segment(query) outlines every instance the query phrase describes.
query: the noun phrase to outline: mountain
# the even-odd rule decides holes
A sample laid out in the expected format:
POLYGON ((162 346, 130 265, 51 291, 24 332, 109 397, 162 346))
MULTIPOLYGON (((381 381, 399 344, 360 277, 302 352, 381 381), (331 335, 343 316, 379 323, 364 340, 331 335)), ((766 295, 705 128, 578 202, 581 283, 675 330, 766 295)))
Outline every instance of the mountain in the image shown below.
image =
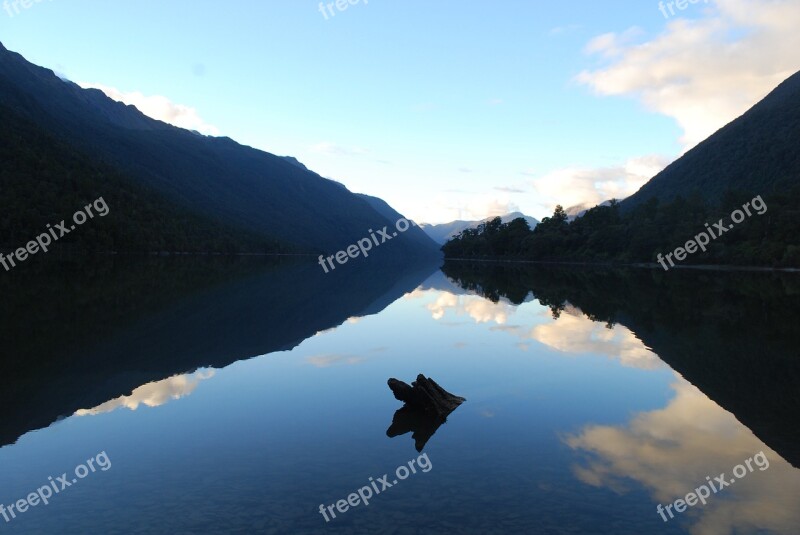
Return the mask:
POLYGON ((511 227, 491 228, 449 241, 443 248, 446 258, 470 258, 519 259, 551 262, 640 263, 660 264, 665 270, 688 265, 800 268, 800 81, 800 72, 788 79, 746 113, 716 133, 661 172, 632 196, 619 203, 597 206, 585 211, 579 206, 573 212, 581 217, 572 217, 559 206, 551 217, 544 218, 533 231, 511 227))
MULTIPOLYGON (((465 221, 459 220, 448 223, 434 225, 422 223, 419 227, 433 240, 442 245, 458 234, 467 229, 476 228, 481 224, 492 220, 495 217, 491 217, 478 221, 465 221)), ((535 219, 518 212, 512 212, 501 217, 502 223, 507 223, 515 219, 520 218, 525 219, 531 229, 533 228, 540 222, 535 219)))
MULTIPOLYGON (((377 212, 391 222, 393 226, 404 217, 390 206, 387 202, 382 199, 364 194, 357 194, 357 196, 365 201, 377 212)), ((435 242, 414 222, 407 219, 411 226, 401 234, 410 242, 417 245, 421 248, 429 248, 430 244, 435 242)), ((438 245, 434 245, 438 250, 438 245)))
MULTIPOLYGON (((147 228, 147 220, 138 213, 137 198, 146 197, 149 204, 158 204, 158 217, 171 225, 168 214, 175 213, 184 219, 175 229, 176 241, 192 243, 192 223, 212 233, 221 228, 226 237, 203 246, 226 251, 240 233, 260 243, 247 249, 286 250, 332 254, 367 236, 369 230, 396 224, 374 209, 367 200, 309 170, 293 158, 276 156, 238 143, 227 137, 207 137, 149 118, 133 107, 112 100, 99 90, 85 89, 59 78, 50 70, 34 65, 0 45, 0 109, 5 125, 10 121, 24 126, 29 134, 59 148, 60 154, 46 154, 53 169, 37 170, 32 155, 28 166, 2 175, 4 194, 7 184, 17 192, 17 203, 2 214, 26 241, 38 234, 47 222, 45 215, 76 211, 81 205, 68 204, 50 191, 69 191, 77 187, 86 202, 126 189, 126 195, 116 195, 118 204, 111 206, 110 220, 116 219, 116 236, 104 229, 106 240, 117 238, 123 243, 140 243, 145 235, 157 241, 159 235, 147 228), (64 153, 80 158, 80 176, 63 167, 64 153), (126 236, 125 232, 136 232, 136 239, 126 236), (21 228, 18 217, 30 224, 21 228)), ((410 229, 387 247, 376 249, 375 254, 399 255, 436 254, 438 246, 417 229, 410 229)), ((0 143, 28 144, 13 128, 1 129, 0 143)), ((2 165, 13 165, 18 156, 5 154, 2 165)))
POLYGON ((800 72, 786 80, 761 101, 743 115, 724 127, 662 171, 641 188, 638 192, 621 203, 624 210, 643 204, 652 198, 667 202, 679 195, 686 197, 696 195, 708 203, 717 203, 728 190, 744 191, 767 198, 771 193, 784 191, 797 185, 800 174, 800 152, 797 147, 800 136, 800 72))
POLYGON ((143 187, 116 169, 79 152, 41 127, 8 109, 0 103, 0 188, 2 195, 0 218, 0 251, 13 250, 37 236, 50 224, 71 218, 76 209, 101 197, 109 209, 106 217, 96 218, 76 232, 59 239, 57 245, 59 251, 169 252, 284 253, 296 250, 290 244, 251 231, 220 223, 176 206, 158 194, 143 187))

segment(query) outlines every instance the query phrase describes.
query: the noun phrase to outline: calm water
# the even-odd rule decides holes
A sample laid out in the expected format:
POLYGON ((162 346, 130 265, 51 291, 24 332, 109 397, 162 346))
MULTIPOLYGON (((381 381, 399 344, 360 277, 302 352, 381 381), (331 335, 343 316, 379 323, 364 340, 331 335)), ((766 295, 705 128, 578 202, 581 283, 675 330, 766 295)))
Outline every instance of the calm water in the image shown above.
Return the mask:
POLYGON ((477 265, 358 268, 327 276, 310 263, 219 259, 121 260, 82 266, 41 266, 0 281, 2 351, 0 377, 4 414, 0 424, 0 503, 8 506, 65 473, 73 480, 75 467, 104 451, 103 467, 7 522, 0 516, 0 533, 397 533, 695 533, 800 533, 800 435, 799 275, 601 270, 477 265), (399 405, 385 383, 392 376, 410 383, 421 372, 467 400, 442 424, 418 422, 422 459, 411 432, 391 438, 386 435, 399 405), (731 480, 733 469, 763 451, 766 462, 706 500, 665 523, 655 508, 675 501, 722 473, 731 480), (327 522, 318 508, 344 499, 387 474, 392 487, 327 522), (423 468, 400 482, 394 469, 413 459, 423 468))

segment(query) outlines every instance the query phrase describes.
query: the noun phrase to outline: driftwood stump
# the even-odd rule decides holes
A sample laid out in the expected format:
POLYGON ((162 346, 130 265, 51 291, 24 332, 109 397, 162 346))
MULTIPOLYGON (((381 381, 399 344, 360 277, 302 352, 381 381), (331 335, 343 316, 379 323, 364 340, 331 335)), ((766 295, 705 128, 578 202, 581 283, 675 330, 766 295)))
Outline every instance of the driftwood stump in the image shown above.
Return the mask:
POLYGON ((420 374, 411 386, 394 378, 388 379, 388 385, 397 399, 404 402, 408 408, 422 411, 433 416, 445 418, 461 404, 465 399, 447 392, 433 380, 427 378, 420 374))
POLYGON ((417 451, 421 452, 427 442, 441 425, 446 422, 447 416, 455 410, 465 399, 447 392, 434 381, 420 374, 415 382, 410 385, 393 378, 388 380, 388 385, 397 400, 404 402, 404 406, 395 413, 392 424, 387 432, 388 437, 392 437, 411 432, 417 451))

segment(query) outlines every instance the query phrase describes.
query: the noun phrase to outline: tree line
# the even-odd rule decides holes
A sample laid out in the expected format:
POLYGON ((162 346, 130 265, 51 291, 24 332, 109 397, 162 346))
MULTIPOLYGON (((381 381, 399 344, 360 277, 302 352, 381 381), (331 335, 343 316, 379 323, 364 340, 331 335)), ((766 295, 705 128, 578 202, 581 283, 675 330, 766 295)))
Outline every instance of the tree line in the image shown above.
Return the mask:
MULTIPOLYGON (((629 209, 617 202, 591 208, 582 216, 571 221, 563 208, 557 205, 552 217, 546 217, 533 229, 521 218, 505 224, 498 218, 462 232, 442 247, 446 258, 484 259, 507 259, 541 261, 603 263, 655 263, 658 255, 673 251, 704 230, 706 223, 713 224, 723 217, 729 225, 731 212, 756 197, 750 193, 727 191, 717 206, 711 206, 697 194, 664 202, 656 198, 629 209)), ((800 267, 800 187, 763 197, 769 209, 763 216, 753 215, 711 243, 706 251, 690 255, 682 264, 731 265, 773 267, 800 267)))

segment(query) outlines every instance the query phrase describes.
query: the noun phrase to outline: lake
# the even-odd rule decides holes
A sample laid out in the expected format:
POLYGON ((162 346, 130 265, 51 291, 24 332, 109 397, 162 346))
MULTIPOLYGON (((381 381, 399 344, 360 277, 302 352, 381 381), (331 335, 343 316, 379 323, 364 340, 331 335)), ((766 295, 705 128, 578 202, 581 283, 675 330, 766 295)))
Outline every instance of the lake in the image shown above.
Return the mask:
POLYGON ((9 520, 0 517, 0 531, 11 533, 285 534, 650 533, 734 534, 800 532, 800 274, 787 273, 531 266, 520 264, 351 264, 325 275, 313 259, 185 258, 100 258, 90 264, 67 260, 25 267, 2 278, 0 389, 4 409, 0 433, 0 498, 9 520), (442 422, 426 417, 405 418, 387 385, 389 377, 412 383, 420 373, 467 400, 442 422), (33 492, 37 505, 17 506, 33 492))

